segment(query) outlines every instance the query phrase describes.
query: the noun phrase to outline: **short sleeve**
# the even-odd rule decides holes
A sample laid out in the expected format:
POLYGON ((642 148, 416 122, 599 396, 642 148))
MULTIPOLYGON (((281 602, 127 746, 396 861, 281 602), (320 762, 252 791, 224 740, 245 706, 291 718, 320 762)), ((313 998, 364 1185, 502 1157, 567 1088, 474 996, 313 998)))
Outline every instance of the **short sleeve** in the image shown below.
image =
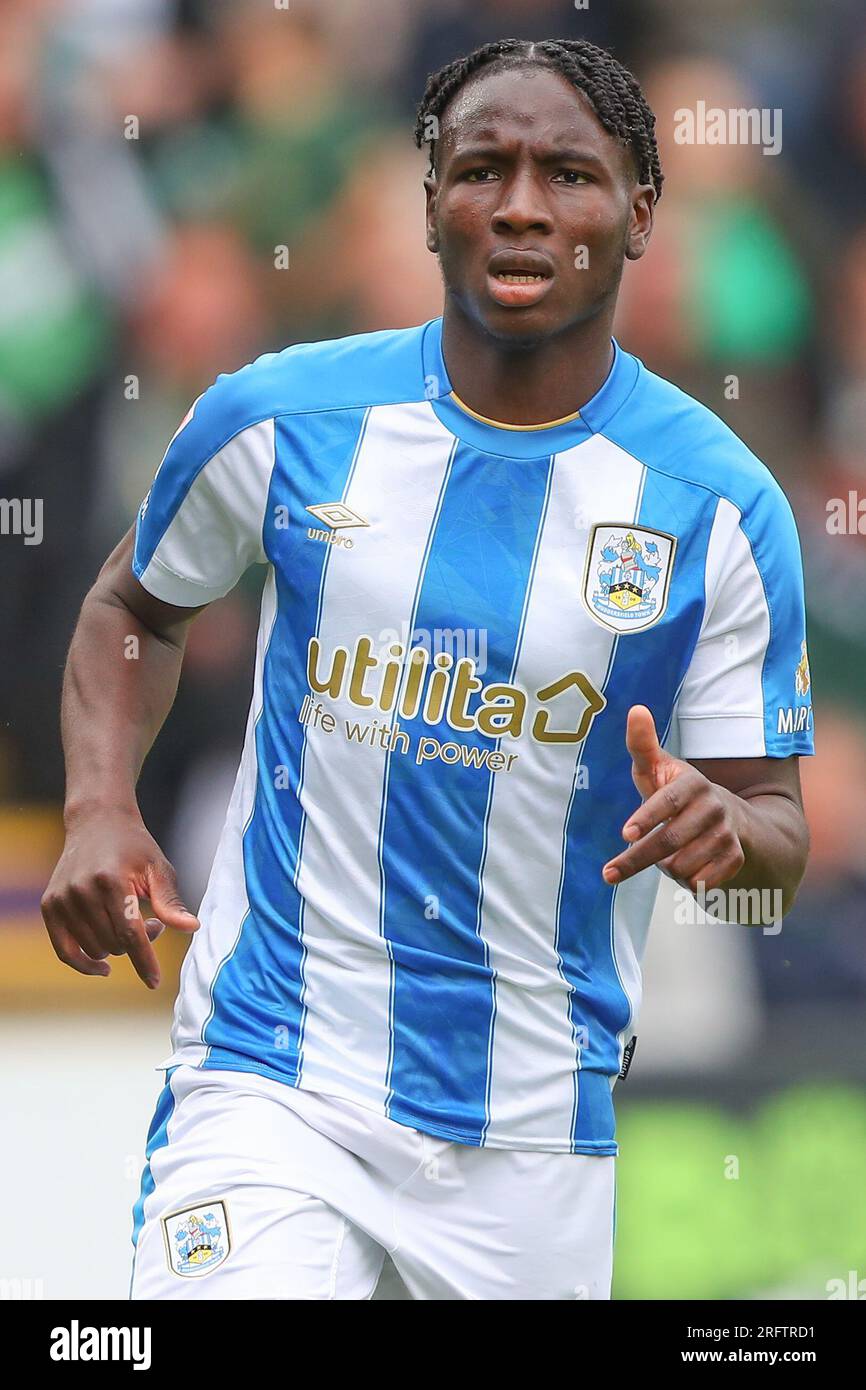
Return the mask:
POLYGON ((211 601, 229 592, 251 564, 266 561, 262 538, 265 509, 274 461, 274 418, 249 420, 249 412, 240 411, 232 376, 222 376, 197 399, 171 441, 138 514, 132 571, 151 594, 174 605, 194 607, 211 601))
POLYGON ((802 562, 795 521, 786 497, 769 476, 749 505, 741 510, 725 497, 718 502, 708 546, 705 579, 705 617, 677 702, 680 756, 689 759, 724 757, 781 757, 814 753, 811 678, 808 664, 802 562))

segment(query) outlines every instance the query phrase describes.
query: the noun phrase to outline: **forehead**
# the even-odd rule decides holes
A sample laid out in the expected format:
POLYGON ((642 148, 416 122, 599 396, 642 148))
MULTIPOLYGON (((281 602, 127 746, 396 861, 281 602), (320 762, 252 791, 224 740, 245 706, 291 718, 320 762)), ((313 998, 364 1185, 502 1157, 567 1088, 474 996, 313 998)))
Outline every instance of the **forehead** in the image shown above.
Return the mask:
POLYGON ((512 143, 516 137, 523 141, 590 146, 597 154, 622 155, 623 147, 601 124, 587 97, 559 73, 536 65, 481 70, 460 89, 446 109, 440 126, 440 144, 442 152, 452 156, 482 141, 486 145, 512 143))

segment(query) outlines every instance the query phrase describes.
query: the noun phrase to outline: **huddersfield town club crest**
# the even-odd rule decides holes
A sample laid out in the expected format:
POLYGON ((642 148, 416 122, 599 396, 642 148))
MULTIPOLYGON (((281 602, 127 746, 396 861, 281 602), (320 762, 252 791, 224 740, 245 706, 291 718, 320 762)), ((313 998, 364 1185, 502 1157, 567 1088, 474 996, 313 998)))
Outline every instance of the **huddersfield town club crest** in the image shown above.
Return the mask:
POLYGON ((622 633, 644 630, 659 620, 666 609, 677 539, 674 535, 625 523, 599 523, 594 526, 589 540, 582 595, 584 604, 592 617, 612 631, 622 633))
POLYGON ((225 1261, 230 1249, 230 1238, 226 1210, 222 1201, 215 1201, 163 1216, 162 1221, 169 1267, 178 1275, 192 1277, 204 1275, 225 1261))

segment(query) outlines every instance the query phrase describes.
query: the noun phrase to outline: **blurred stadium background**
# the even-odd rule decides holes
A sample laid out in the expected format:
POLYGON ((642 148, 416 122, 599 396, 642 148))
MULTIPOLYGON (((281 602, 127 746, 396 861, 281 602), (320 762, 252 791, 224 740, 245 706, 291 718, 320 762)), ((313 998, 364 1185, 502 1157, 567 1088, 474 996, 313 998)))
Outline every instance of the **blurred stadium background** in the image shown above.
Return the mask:
MULTIPOLYGON (((0 1296, 125 1298, 131 1218, 184 942, 162 938, 163 988, 149 995, 120 960, 109 982, 85 981, 55 961, 37 907, 61 840, 62 767, 57 728, 61 665, 78 606, 102 559, 130 523, 170 437, 191 401, 219 373, 288 343, 420 322, 441 312, 438 270, 423 241, 423 159, 412 143, 413 114, 428 71, 490 37, 586 37, 609 47, 639 75, 657 115, 666 186, 648 257, 627 271, 617 329, 622 344, 720 413, 780 478, 796 509, 805 558, 819 757, 802 768, 814 849, 798 903, 779 935, 715 925, 677 926, 666 895, 653 922, 635 1066, 618 1093, 620 1150, 616 1298, 827 1298, 828 1280, 866 1277, 866 896, 866 542, 827 531, 827 501, 866 496, 866 10, 861 0, 701 0, 593 0, 582 10, 565 0, 315 0, 6 0, 0 8, 0 494, 45 500, 42 544, 0 536, 0 912, 2 919, 0 1296), (783 152, 767 157, 757 146, 686 146, 673 142, 673 112, 703 99, 708 106, 782 108, 783 152)), ((193 627, 179 701, 145 770, 140 796, 147 822, 176 864, 188 900, 201 895, 243 733, 256 617, 255 583, 215 605, 193 627)))

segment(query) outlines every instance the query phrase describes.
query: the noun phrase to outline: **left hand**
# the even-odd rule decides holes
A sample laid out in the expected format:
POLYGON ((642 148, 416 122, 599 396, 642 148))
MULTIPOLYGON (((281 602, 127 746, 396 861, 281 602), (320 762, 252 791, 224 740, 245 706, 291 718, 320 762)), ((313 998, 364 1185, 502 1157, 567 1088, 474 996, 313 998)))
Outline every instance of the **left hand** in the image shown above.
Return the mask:
POLYGON ((632 776, 639 794, 645 799, 641 807, 629 817, 621 833, 632 846, 603 866, 602 877, 612 886, 655 864, 695 893, 700 882, 708 891, 734 878, 746 861, 740 838, 738 797, 712 782, 689 763, 668 754, 660 746, 652 714, 645 706, 635 705, 629 710, 625 743, 632 758, 632 776))

